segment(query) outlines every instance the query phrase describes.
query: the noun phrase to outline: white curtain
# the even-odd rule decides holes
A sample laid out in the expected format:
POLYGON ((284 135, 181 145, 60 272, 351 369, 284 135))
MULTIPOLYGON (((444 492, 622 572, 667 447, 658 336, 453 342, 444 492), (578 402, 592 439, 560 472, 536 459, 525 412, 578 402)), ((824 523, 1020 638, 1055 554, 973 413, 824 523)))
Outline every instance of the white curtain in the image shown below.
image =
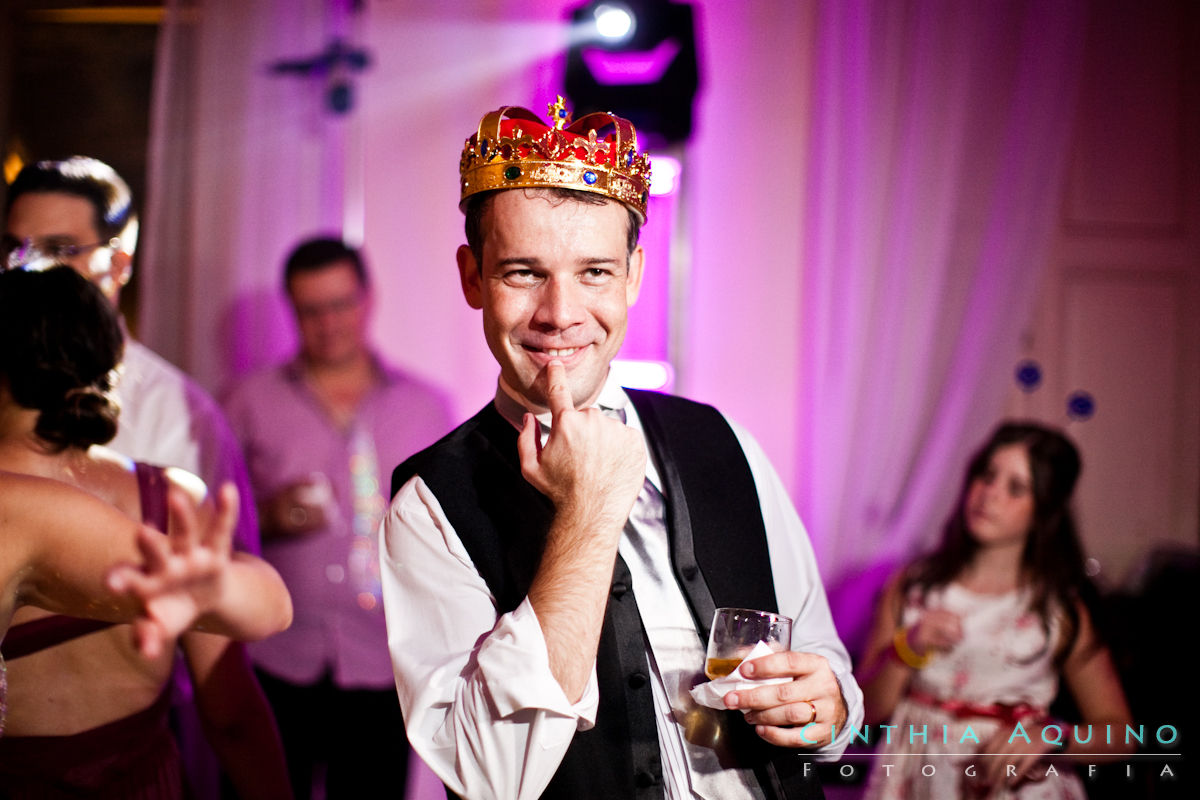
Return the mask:
POLYGON ((475 411, 494 390, 495 370, 476 317, 461 300, 452 253, 463 237, 457 202, 457 161, 462 142, 483 112, 507 102, 540 103, 562 83, 554 55, 565 50, 564 9, 570 4, 561 1, 427 3, 405 0, 361 4, 348 0, 169 0, 156 71, 148 189, 139 270, 144 287, 139 330, 146 341, 214 390, 236 375, 289 354, 296 344, 293 324, 279 291, 282 260, 298 239, 317 233, 340 233, 364 246, 373 273, 376 304, 371 333, 386 357, 455 391, 464 416, 475 411), (349 114, 333 114, 326 107, 327 77, 272 73, 272 63, 318 55, 337 37, 368 52, 371 65, 350 77, 355 103, 349 114))
MULTIPOLYGON (((814 56, 812 118, 803 227, 799 467, 799 506, 817 536, 818 554, 844 578, 867 569, 866 587, 877 584, 881 565, 902 561, 933 543, 958 489, 966 458, 997 421, 1011 387, 1023 329, 1032 315, 1039 276, 1048 262, 1079 81, 1086 17, 1082 2, 971 2, 841 0, 820 4, 814 56)), ((853 591, 837 593, 837 612, 848 635, 864 620, 870 595, 852 581, 853 591)))
POLYGON ((145 226, 139 271, 145 287, 140 329, 144 339, 213 388, 233 370, 267 360, 289 350, 291 329, 276 292, 281 259, 294 239, 317 231, 340 230, 343 180, 340 164, 340 121, 321 113, 321 80, 272 74, 268 66, 277 60, 315 55, 325 46, 334 15, 323 0, 269 0, 247 3, 236 0, 177 0, 168 4, 155 78, 145 226))

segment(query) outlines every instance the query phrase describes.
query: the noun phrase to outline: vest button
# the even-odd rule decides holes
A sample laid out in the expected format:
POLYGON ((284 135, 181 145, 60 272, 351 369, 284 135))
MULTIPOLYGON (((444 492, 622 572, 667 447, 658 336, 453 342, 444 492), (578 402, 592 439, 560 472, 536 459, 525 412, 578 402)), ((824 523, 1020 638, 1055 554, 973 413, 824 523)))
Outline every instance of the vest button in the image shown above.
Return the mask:
POLYGON ((644 770, 637 773, 635 777, 635 785, 639 788, 648 788, 655 785, 659 782, 658 778, 651 772, 647 770, 644 770))
POLYGON ((622 581, 615 581, 611 587, 611 596, 618 599, 621 597, 628 591, 628 585, 622 581))
POLYGON ((682 568, 682 574, 685 579, 690 581, 695 579, 698 574, 698 568, 694 565, 689 565, 682 568))
POLYGON ((635 689, 639 689, 646 685, 647 681, 647 677, 644 673, 636 672, 628 676, 627 682, 629 687, 635 689))

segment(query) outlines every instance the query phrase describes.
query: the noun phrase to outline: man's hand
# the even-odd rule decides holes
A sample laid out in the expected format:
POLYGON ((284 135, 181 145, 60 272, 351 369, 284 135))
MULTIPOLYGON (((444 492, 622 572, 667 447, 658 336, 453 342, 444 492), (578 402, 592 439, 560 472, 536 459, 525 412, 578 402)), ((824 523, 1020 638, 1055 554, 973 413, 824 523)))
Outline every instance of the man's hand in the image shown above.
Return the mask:
POLYGON ((527 594, 543 631, 551 671, 571 703, 580 700, 593 669, 620 536, 644 480, 646 451, 639 433, 595 409, 575 410, 562 362, 553 361, 547 366, 548 402, 552 415, 551 430, 545 444, 541 446, 539 426, 533 415, 527 414, 517 443, 523 476, 554 503, 555 511, 538 571, 527 594))
POLYGON ((264 538, 290 538, 303 536, 326 527, 328 523, 328 508, 333 500, 331 487, 328 478, 316 472, 307 478, 287 485, 260 504, 259 513, 264 538))
POLYGON ((743 710, 746 721, 756 726, 756 733, 767 742, 778 746, 810 749, 831 743, 834 725, 840 733, 846 720, 848 711, 837 679, 825 658, 816 654, 793 651, 784 651, 759 658, 741 665, 742 674, 755 680, 788 677, 791 681, 727 693, 725 697, 726 708, 743 710))
POLYGON ((923 656, 931 652, 945 652, 954 648, 963 637, 961 616, 948 610, 934 608, 925 611, 917 622, 909 628, 906 635, 910 647, 919 655, 923 656))
POLYGON ((532 414, 527 414, 517 443, 523 476, 553 502, 558 513, 568 513, 593 522, 596 529, 622 529, 644 481, 646 461, 645 447, 638 432, 594 408, 579 410, 574 409, 565 369, 559 361, 551 361, 546 368, 548 387, 547 399, 552 416, 551 431, 544 445, 540 444, 539 425, 532 414))

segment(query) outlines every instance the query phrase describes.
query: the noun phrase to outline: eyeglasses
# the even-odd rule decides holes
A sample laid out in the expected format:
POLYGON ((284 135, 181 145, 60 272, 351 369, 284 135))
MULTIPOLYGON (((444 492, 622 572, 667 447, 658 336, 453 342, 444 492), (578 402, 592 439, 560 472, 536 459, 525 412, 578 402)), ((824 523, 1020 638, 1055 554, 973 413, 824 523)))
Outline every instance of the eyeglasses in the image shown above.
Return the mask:
POLYGON ((301 304, 294 304, 296 315, 302 319, 312 319, 326 315, 340 315, 355 309, 361 305, 364 299, 364 293, 360 291, 351 296, 340 297, 318 302, 312 302, 301 304))
POLYGON ((5 269, 44 269, 100 248, 118 249, 121 244, 120 238, 115 237, 105 241, 87 244, 78 244, 53 240, 37 243, 30 237, 19 239, 10 235, 3 235, 0 239, 0 264, 5 269))

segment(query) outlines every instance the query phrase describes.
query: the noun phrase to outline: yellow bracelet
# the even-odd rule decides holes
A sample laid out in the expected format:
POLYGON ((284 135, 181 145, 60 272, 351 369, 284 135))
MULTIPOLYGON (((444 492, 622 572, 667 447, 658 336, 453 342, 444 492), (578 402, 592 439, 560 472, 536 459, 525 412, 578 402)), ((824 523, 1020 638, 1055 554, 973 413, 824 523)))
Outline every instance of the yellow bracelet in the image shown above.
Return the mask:
POLYGON ((893 638, 893 646, 896 654, 900 661, 911 668, 919 670, 928 666, 936 655, 932 652, 921 655, 915 652, 908 643, 908 628, 899 628, 893 638))

